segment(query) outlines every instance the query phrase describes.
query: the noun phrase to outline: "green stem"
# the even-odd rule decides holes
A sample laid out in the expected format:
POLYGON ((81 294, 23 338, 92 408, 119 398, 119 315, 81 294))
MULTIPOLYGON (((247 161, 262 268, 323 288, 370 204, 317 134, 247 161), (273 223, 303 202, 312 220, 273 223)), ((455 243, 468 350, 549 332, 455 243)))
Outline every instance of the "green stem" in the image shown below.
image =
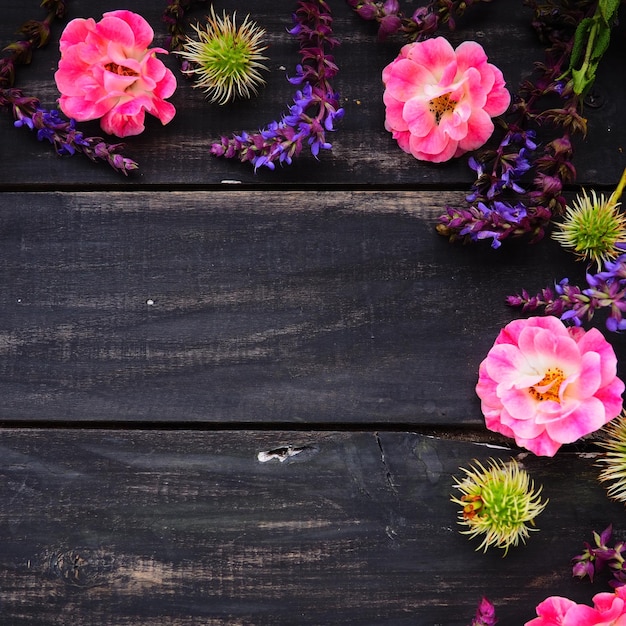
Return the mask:
POLYGON ((610 203, 617 203, 621 196, 624 188, 626 185, 626 167, 623 172, 620 180, 616 188, 609 199, 610 203))
POLYGON ((585 52, 585 57, 583 62, 580 68, 583 76, 586 76, 590 64, 592 53, 594 49, 595 41, 597 33, 598 25, 597 21, 595 21, 590 32, 585 52))

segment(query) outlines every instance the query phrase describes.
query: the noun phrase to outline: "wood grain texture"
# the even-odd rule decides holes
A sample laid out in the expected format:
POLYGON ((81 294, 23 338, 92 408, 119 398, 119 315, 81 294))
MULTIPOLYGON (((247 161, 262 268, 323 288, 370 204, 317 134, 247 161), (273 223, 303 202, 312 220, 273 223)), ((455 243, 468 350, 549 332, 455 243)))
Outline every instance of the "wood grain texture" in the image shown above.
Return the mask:
POLYGON ((554 459, 520 458, 550 501, 528 542, 503 559, 500 552, 475 552, 476 545, 457 533, 456 508, 449 501, 454 476, 474 459, 509 458, 517 452, 402 433, 291 433, 146 431, 0 430, 0 536, 0 605, 4 624, 142 625, 372 625, 467 626, 482 593, 495 601, 502 626, 517 626, 533 616, 535 605, 549 594, 561 594, 585 602, 607 583, 601 578, 593 585, 572 580, 568 560, 581 549, 583 541, 612 521, 617 538, 626 530, 624 507, 608 502, 591 458, 565 451, 554 459))
MULTIPOLYGON (((483 424, 474 388, 478 367, 502 326, 520 313, 504 304, 505 295, 525 288, 537 290, 571 272, 571 258, 549 239, 529 248, 526 243, 497 250, 451 245, 433 229, 444 204, 459 202, 461 194, 402 192, 231 192, 3 194, 0 239, 0 320, 0 418, 4 420, 73 420, 271 423, 356 423, 483 424)), ((609 337, 621 356, 626 354, 623 336, 609 337)))
MULTIPOLYGON (((467 626, 483 593, 496 602, 500 626, 518 626, 533 616, 536 603, 555 593, 586 603, 607 585, 573 582, 568 562, 593 532, 613 523, 617 538, 626 539, 626 514, 598 485, 592 445, 565 447, 553 460, 524 455, 485 429, 474 389, 478 367, 500 328, 520 313, 504 306, 504 296, 524 288, 537 291, 568 274, 575 282, 584 270, 549 238, 533 248, 519 242, 502 248, 452 246, 434 232, 435 220, 447 204, 460 205, 473 176, 462 159, 439 167, 421 163, 402 153, 385 129, 380 72, 398 53, 402 40, 377 43, 375 28, 354 15, 344 0, 330 0, 340 45, 335 52, 340 71, 335 82, 347 114, 332 138, 334 150, 270 172, 208 156, 209 143, 224 133, 260 127, 284 113, 294 93, 286 79, 299 59, 295 42, 286 31, 296 2, 223 0, 215 8, 247 13, 268 31, 271 74, 259 99, 222 108, 212 106, 179 75, 175 120, 164 128, 152 119, 145 134, 127 140, 128 154, 140 162, 140 172, 128 178, 79 157, 60 158, 25 129, 15 129, 7 111, 0 112, 0 573, 0 623, 10 626, 334 626, 467 626), (449 498, 459 467, 491 456, 520 458, 550 500, 528 545, 502 559, 499 553, 480 554, 457 530, 456 511, 449 498)), ((614 186, 623 168, 625 82, 614 79, 626 53, 621 23, 596 82, 596 108, 588 108, 589 134, 575 149, 579 183, 614 186)), ((472 9, 447 36, 455 45, 468 38, 481 41, 513 90, 543 55, 521 1, 501 0, 472 9)), ((54 24, 50 46, 35 53, 31 67, 18 69, 16 85, 51 108, 58 97, 53 81, 62 24, 54 24)), ((0 0, 2 48, 26 19, 40 17, 39 2, 0 0)), ((123 6, 144 15, 155 28, 155 45, 164 45, 163 2, 136 0, 123 6)), ((120 7, 116 0, 69 0, 67 18, 94 16, 120 7)), ((625 336, 609 335, 622 364, 626 356, 625 336)), ((100 135, 98 124, 88 123, 82 130, 100 135)))
MULTIPOLYGON (((473 178, 464 158, 439 166, 419 162, 402 152, 385 128, 380 75, 384 66, 394 59, 404 41, 400 37, 378 44, 374 27, 354 15, 345 0, 331 0, 335 33, 342 43, 334 51, 340 71, 334 82, 346 114, 332 138, 333 153, 322 152, 318 162, 310 155, 298 159, 293 166, 255 173, 250 166, 209 157, 209 143, 224 134, 259 128, 280 117, 292 101, 294 89, 285 79, 286 74, 293 75, 299 59, 297 45, 287 31, 296 2, 282 3, 279 11, 274 0, 257 0, 252 4, 226 0, 218 4, 225 10, 250 11, 254 19, 268 31, 270 75, 260 98, 223 107, 207 104, 203 95, 178 73, 179 87, 172 100, 179 113, 166 128, 151 119, 145 134, 126 139, 128 154, 140 163, 141 171, 127 180, 104 165, 96 165, 83 158, 60 158, 25 129, 13 129, 11 116, 5 113, 0 118, 0 131, 7 139, 0 143, 0 187, 10 189, 28 184, 54 188, 93 184, 119 187, 151 185, 184 185, 219 186, 223 180, 237 180, 246 185, 265 186, 292 184, 300 186, 345 184, 360 186, 383 185, 438 186, 468 188, 473 178)), ((626 54, 624 25, 619 26, 595 85, 597 108, 585 108, 590 130, 585 140, 579 142, 575 160, 580 184, 615 185, 624 166, 623 150, 626 143, 626 129, 620 116, 626 92, 625 82, 614 79, 626 54)), ((502 68, 511 91, 515 92, 521 82, 531 74, 534 63, 543 59, 543 49, 529 26, 531 11, 519 0, 502 0, 473 8, 460 20, 455 31, 441 30, 455 46, 466 39, 475 39, 484 45, 491 61, 502 68)), ((58 45, 62 24, 55 24, 49 47, 35 52, 32 67, 18 69, 17 86, 40 98, 44 106, 54 107, 58 94, 52 77, 59 58, 58 45)), ((3 18, 0 28, 0 42, 12 42, 15 30, 27 19, 39 16, 38 2, 0 2, 3 18)), ((145 16, 155 29, 155 44, 162 45, 166 35, 160 19, 165 2, 137 0, 123 5, 145 16)), ((68 3, 68 17, 100 17, 104 11, 120 8, 114 0, 73 0, 68 3)), ((102 134, 96 122, 82 126, 90 134, 102 134)), ((174 56, 166 58, 167 65, 178 71, 174 56)), ((203 19, 201 8, 192 14, 193 19, 203 19)))

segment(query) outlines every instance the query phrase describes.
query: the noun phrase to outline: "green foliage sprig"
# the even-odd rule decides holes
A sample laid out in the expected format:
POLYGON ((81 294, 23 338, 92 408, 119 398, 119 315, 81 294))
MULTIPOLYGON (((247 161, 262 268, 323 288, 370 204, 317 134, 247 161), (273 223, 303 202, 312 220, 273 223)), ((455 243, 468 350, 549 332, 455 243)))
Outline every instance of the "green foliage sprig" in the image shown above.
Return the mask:
POLYGON ((617 20, 617 13, 622 0, 599 0, 594 15, 583 19, 578 26, 575 33, 574 42, 568 70, 572 77, 574 93, 584 97, 590 90, 595 80, 599 64, 610 43, 611 31, 617 20))

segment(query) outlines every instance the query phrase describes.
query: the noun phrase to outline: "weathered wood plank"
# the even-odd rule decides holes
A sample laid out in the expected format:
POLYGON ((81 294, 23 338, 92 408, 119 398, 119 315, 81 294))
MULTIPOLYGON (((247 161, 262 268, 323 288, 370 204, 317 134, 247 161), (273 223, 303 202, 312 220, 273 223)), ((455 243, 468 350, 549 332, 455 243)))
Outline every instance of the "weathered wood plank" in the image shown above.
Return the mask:
MULTIPOLYGON (((350 192, 324 193, 234 192, 2 194, 0 243, 0 395, 0 419, 247 422, 480 424, 482 420, 474 390, 479 365, 503 325, 520 314, 504 304, 505 296, 524 287, 537 290, 572 272, 571 258, 549 239, 536 246, 513 245, 497 250, 450 245, 434 231, 435 220, 446 202, 457 203, 463 194, 350 192)), ((611 338, 620 355, 625 355, 623 336, 611 338)))
MULTIPOLYGON (((146 134, 126 140, 129 155, 141 163, 141 172, 129 180, 101 165, 95 165, 81 157, 59 158, 24 129, 13 129, 11 117, 4 112, 0 118, 0 130, 6 139, 0 143, 0 187, 9 188, 32 185, 72 186, 78 184, 123 186, 136 185, 219 185, 222 180, 236 180, 253 185, 295 184, 302 185, 338 184, 359 185, 468 185, 473 179, 464 159, 438 166, 420 163, 400 150, 385 128, 380 72, 396 56, 404 40, 398 38, 377 44, 374 28, 354 15, 345 0, 331 0, 335 31, 342 44, 334 51, 340 70, 334 85, 340 94, 346 114, 333 138, 334 151, 320 155, 319 163, 310 155, 301 158, 292 166, 254 174, 250 166, 209 157, 209 143, 223 134, 256 129, 280 117, 292 100, 294 89, 285 79, 285 73, 292 74, 299 58, 294 40, 287 32, 296 2, 285 2, 279 11, 274 0, 258 0, 250 4, 227 0, 219 3, 220 9, 246 11, 268 31, 271 72, 267 87, 257 99, 224 107, 207 104, 203 95, 179 74, 179 89, 172 99, 179 112, 173 122, 163 129, 158 122, 149 124, 146 134)), ((595 85, 600 108, 586 108, 590 131, 577 150, 575 162, 581 183, 616 184, 623 167, 623 149, 626 144, 626 128, 620 119, 626 91, 625 82, 614 79, 626 54, 623 23, 616 33, 595 85)), ((532 70, 534 62, 543 59, 543 50, 529 26, 530 11, 519 1, 503 0, 469 10, 455 32, 441 31, 456 45, 465 39, 476 39, 484 45, 492 61, 503 69, 512 93, 532 70)), ((59 58, 58 43, 62 25, 56 23, 49 47, 35 52, 32 68, 19 68, 16 86, 40 98, 44 106, 53 107, 58 96, 52 77, 59 58)), ((15 30, 27 19, 39 16, 38 2, 10 3, 1 1, 3 19, 0 25, 0 42, 4 45, 13 40, 15 30)), ((124 6, 145 16, 154 27, 157 44, 163 44, 166 35, 160 18, 165 3, 137 0, 124 6)), ((68 3, 68 17, 100 17, 103 11, 120 8, 114 0, 74 0, 68 3)), ((102 134, 95 122, 83 126, 89 134, 102 134)), ((171 56, 166 62, 176 70, 176 60, 171 56)), ((199 9, 192 16, 200 20, 204 13, 199 9)))
POLYGON ((504 560, 499 552, 484 554, 457 532, 456 509, 449 501, 454 475, 474 459, 508 458, 516 452, 404 433, 331 433, 31 430, 0 430, 0 604, 3 624, 95 625, 103 624, 206 625, 408 624, 467 626, 482 593, 494 600, 503 626, 520 624, 534 616, 534 606, 549 594, 562 594, 585 603, 607 583, 603 578, 593 585, 572 581, 568 562, 592 533, 613 521, 616 538, 626 533, 624 506, 608 502, 591 458, 565 451, 553 459, 524 458, 523 462, 550 501, 527 545, 511 551, 504 560))

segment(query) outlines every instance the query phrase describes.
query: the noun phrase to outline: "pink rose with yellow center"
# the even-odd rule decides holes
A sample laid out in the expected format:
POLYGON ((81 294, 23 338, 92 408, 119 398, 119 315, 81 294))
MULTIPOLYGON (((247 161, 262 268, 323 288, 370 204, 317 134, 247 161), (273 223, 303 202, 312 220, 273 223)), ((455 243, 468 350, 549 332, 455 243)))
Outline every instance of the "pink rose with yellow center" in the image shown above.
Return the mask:
POLYGON ((480 44, 470 41, 464 42, 455 49, 445 38, 439 37, 405 45, 396 59, 383 70, 382 77, 385 88, 383 99, 386 106, 385 128, 390 131, 402 149, 423 161, 443 162, 480 147, 487 141, 493 132, 494 126, 491 118, 503 114, 510 104, 510 95, 506 88, 502 73, 498 68, 487 62, 487 55, 480 44))
POLYGON ((476 387, 487 428, 515 439, 516 443, 538 455, 553 456, 562 444, 572 443, 580 438, 597 430, 619 414, 622 408, 622 395, 625 385, 617 376, 617 360, 614 350, 597 329, 568 328, 555 316, 546 316, 512 321, 500 332, 493 346, 479 367, 479 379, 476 387))
POLYGON ((61 94, 59 105, 62 111, 69 117, 79 121, 99 119, 104 132, 122 137, 143 133, 146 112, 158 118, 163 124, 167 124, 175 115, 175 107, 165 100, 176 90, 176 80, 172 72, 156 57, 156 53, 168 53, 162 48, 149 48, 154 36, 153 30, 144 18, 135 13, 125 10, 104 13, 102 21, 96 22, 92 19, 75 19, 69 22, 62 34, 60 41, 61 59, 54 79, 61 94))

